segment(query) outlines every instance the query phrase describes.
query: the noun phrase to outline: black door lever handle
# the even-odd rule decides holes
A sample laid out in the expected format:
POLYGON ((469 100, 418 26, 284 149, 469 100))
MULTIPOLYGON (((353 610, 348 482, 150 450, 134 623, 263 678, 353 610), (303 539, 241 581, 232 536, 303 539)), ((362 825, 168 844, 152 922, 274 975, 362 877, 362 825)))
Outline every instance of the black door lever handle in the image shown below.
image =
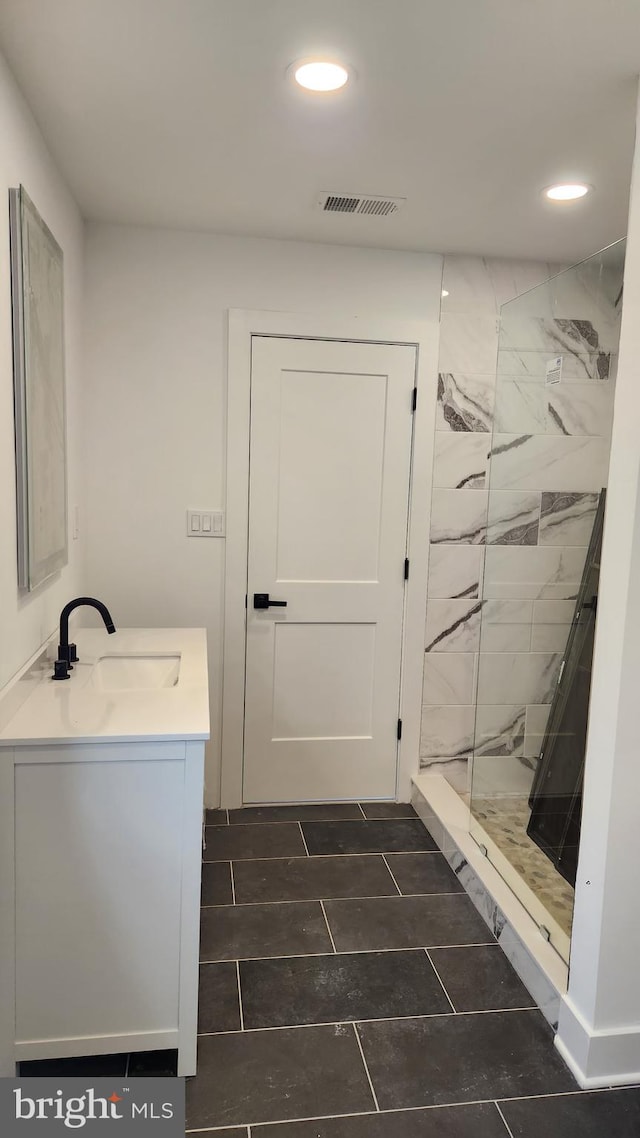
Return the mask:
POLYGON ((287 607, 287 601, 278 601, 270 600, 269 593, 254 593, 253 600, 253 608, 259 610, 264 610, 273 607, 287 607))

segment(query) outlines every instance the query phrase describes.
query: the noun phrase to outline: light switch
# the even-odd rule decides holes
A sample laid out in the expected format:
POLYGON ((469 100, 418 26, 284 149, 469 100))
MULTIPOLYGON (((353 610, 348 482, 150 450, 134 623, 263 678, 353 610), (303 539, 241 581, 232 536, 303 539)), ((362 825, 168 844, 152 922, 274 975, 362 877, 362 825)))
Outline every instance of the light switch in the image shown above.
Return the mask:
POLYGON ((212 538, 213 537, 224 537, 224 515, 222 510, 210 509, 187 509, 187 536, 212 538))

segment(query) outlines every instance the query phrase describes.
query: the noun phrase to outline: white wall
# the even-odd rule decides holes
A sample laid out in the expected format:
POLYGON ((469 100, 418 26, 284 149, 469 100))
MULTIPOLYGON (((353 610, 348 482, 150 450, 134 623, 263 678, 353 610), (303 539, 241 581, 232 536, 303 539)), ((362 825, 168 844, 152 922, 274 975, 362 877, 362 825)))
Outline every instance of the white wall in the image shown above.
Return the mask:
POLYGON ((91 224, 88 228, 86 265, 87 493, 88 589, 108 603, 117 624, 135 626, 207 626, 210 648, 212 739, 207 758, 207 802, 217 804, 219 773, 224 540, 186 539, 186 507, 223 507, 225 467, 226 310, 236 308, 412 319, 437 318, 440 300, 442 260, 439 256, 91 224))
POLYGON ((584 1085, 640 1081, 640 985, 637 974, 640 957, 640 920, 638 894, 640 773, 638 700, 640 679, 640 322, 640 141, 636 145, 624 282, 624 293, 606 514, 603 544, 586 760, 581 841, 573 929, 569 994, 561 1009, 558 1043, 584 1085))
POLYGON ((64 250, 67 425, 69 500, 71 504, 81 501, 80 473, 82 437, 79 424, 82 376, 81 368, 83 273, 83 226, 79 211, 51 159, 42 138, 0 54, 0 252, 0 465, 0 689, 54 630, 62 605, 81 590, 83 565, 82 542, 70 542, 68 567, 29 596, 19 597, 17 583, 15 469, 12 363, 11 300, 9 265, 8 189, 22 183, 64 250))

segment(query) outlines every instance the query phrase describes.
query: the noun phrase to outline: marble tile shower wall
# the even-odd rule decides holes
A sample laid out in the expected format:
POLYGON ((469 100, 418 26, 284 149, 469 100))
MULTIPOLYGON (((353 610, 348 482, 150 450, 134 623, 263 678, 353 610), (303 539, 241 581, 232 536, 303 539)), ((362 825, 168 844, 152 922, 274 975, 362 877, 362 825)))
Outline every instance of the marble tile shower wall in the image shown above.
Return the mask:
POLYGON ((499 306, 557 274, 561 266, 448 256, 444 268, 438 403, 435 445, 420 761, 443 772, 458 790, 467 789, 468 760, 475 748, 491 782, 490 763, 511 765, 514 758, 527 765, 536 759, 571 619, 600 489, 606 482, 613 393, 612 353, 617 345, 616 311, 585 275, 571 271, 553 290, 536 290, 504 313, 500 338, 498 330, 499 306), (562 381, 556 388, 545 385, 545 363, 556 355, 563 355, 562 381))

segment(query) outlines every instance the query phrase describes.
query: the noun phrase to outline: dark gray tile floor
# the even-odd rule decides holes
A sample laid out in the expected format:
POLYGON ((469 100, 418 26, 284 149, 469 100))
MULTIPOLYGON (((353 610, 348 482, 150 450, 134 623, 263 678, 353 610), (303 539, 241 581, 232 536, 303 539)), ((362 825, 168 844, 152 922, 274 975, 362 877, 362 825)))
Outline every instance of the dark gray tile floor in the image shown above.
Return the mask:
POLYGON ((235 895, 237 904, 264 902, 343 898, 397 896, 397 889, 382 855, 369 855, 335 856, 243 861, 234 864, 235 895))
POLYGON ((451 1012, 450 1004, 426 953, 422 950, 409 952, 338 954, 314 957, 246 961, 239 964, 245 1029, 320 1023, 331 1023, 451 1012))
POLYGON ((504 1125, 494 1103, 469 1106, 369 1114, 344 1118, 332 1118, 279 1125, 251 1127, 251 1138, 508 1138, 504 1125))
POLYGON ((472 1012, 528 1008, 536 1006, 529 993, 517 976, 499 945, 492 945, 430 950, 429 956, 457 1012, 472 1012))
POLYGON ((204 1034, 241 1030, 241 1024, 238 989, 238 969, 235 961, 202 964, 200 968, 198 1032, 204 1034))
POLYGON ((511 1138, 531 1138, 639 1138, 640 1090, 582 1094, 556 1052, 550 1030, 486 926, 410 806, 379 804, 251 808, 210 819, 204 865, 199 1060, 198 1075, 187 1083, 188 1129, 226 1138, 511 1138))
POLYGON ((441 854, 437 853, 410 853, 408 854, 389 854, 386 858, 387 864, 402 895, 454 892, 464 892, 464 888, 441 854))
POLYGON ((233 904, 233 888, 231 878, 231 869, 230 862, 212 862, 202 864, 202 881, 201 902, 202 906, 219 905, 233 904))
POLYGON ((293 822, 279 824, 207 826, 205 831, 206 843, 203 860, 207 863, 240 859, 276 858, 306 855, 300 824, 293 822))
MULTIPOLYGON (((551 1032, 446 863, 410 807, 382 803, 209 811, 203 869, 198 1074, 187 1082, 187 1129, 227 1138, 640 1138, 640 1088, 580 1093, 554 1047, 551 1032)), ((22 1075, 160 1075, 176 1073, 175 1051, 21 1064, 22 1075)))
POLYGON ((303 955, 331 952, 332 944, 320 901, 312 902, 244 905, 202 908, 201 916, 201 961, 234 960, 261 957, 303 955))
POLYGON ((309 822, 301 823, 309 855, 404 852, 435 851, 437 847, 419 819, 415 818, 392 820, 379 820, 309 822))
POLYGON ((327 900, 325 908, 337 950, 341 952, 428 947, 448 945, 481 944, 493 941, 494 937, 466 894, 444 894, 440 895, 370 898, 351 900, 327 900))

